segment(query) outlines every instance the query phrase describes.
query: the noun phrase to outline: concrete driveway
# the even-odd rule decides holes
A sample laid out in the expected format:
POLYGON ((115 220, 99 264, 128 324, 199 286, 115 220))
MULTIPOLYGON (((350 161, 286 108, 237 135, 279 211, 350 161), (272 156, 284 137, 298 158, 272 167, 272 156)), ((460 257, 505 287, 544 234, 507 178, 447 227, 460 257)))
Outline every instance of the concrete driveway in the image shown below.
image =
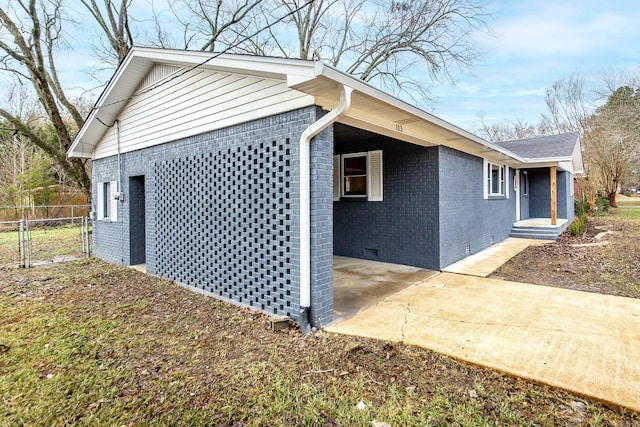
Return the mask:
POLYGON ((640 300, 532 285, 449 273, 442 273, 391 295, 345 320, 335 322, 325 328, 329 332, 370 337, 416 345, 474 363, 640 411, 640 300))

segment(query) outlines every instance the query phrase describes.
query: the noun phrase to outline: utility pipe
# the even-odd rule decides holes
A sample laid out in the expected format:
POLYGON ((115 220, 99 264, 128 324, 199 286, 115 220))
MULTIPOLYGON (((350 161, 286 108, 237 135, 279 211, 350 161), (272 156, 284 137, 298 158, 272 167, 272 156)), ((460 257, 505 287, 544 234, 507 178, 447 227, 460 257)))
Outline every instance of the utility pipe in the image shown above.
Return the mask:
POLYGON ((310 241, 310 143, 311 139, 332 124, 350 108, 352 88, 342 84, 339 103, 335 108, 311 125, 301 134, 299 148, 300 172, 300 293, 301 323, 308 322, 311 289, 310 282, 310 252, 311 248, 310 241))

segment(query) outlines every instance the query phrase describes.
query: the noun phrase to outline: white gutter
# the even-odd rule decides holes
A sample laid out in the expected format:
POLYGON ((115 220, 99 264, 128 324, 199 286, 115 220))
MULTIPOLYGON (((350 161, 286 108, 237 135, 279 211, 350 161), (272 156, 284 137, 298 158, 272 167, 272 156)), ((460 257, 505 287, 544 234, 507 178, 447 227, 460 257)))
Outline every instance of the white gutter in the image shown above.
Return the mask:
POLYGON ((351 94, 353 89, 345 85, 342 85, 339 104, 335 108, 318 120, 310 125, 302 134, 300 138, 299 150, 300 168, 300 306, 306 313, 310 307, 310 207, 310 143, 311 139, 332 124, 349 109, 351 102, 351 94))

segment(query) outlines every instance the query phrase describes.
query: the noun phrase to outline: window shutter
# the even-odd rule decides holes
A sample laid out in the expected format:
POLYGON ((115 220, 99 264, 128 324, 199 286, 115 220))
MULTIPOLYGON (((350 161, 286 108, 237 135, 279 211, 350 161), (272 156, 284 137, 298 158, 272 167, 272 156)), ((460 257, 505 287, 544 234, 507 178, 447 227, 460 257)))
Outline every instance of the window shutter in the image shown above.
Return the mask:
POLYGON ((488 159, 483 159, 483 170, 482 174, 483 190, 483 197, 484 199, 488 199, 489 189, 489 180, 491 175, 490 166, 487 160, 488 159))
POLYGON ((103 220, 104 204, 103 206, 104 200, 104 183, 102 182, 98 182, 97 185, 97 202, 95 206, 97 207, 97 220, 103 220))
POLYGON ((340 171, 341 165, 341 155, 334 155, 333 158, 333 201, 340 201, 341 187, 341 169, 340 171))
POLYGON ((367 166, 368 190, 368 201, 383 201, 383 173, 382 154, 382 150, 370 151, 367 157, 368 162, 367 166))
POLYGON ((504 178, 505 186, 505 194, 507 199, 511 198, 510 197, 510 167, 505 165, 504 167, 505 173, 505 180, 504 178))
POLYGON ((118 200, 116 199, 116 195, 118 191, 117 182, 118 181, 111 181, 110 184, 110 195, 109 200, 111 204, 111 221, 113 222, 117 222, 117 217, 118 217, 117 213, 118 209, 118 200))

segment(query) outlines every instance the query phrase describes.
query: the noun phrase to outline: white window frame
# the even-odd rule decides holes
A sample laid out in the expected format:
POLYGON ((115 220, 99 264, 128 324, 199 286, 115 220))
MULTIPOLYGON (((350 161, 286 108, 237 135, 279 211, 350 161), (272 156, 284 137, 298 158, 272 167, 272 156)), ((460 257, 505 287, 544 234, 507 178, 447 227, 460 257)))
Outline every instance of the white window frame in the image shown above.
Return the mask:
POLYGON ((338 202, 341 198, 350 199, 365 199, 372 202, 379 201, 383 201, 383 154, 382 150, 374 150, 374 151, 351 153, 333 156, 333 170, 334 174, 333 183, 333 200, 338 202), (345 194, 346 192, 345 184, 344 163, 346 158, 365 157, 366 170, 364 175, 366 182, 366 194, 362 195, 345 194))
POLYGON ((343 154, 341 157, 341 197, 348 198, 364 198, 368 197, 368 186, 366 183, 368 180, 368 172, 367 152, 360 152, 356 153, 343 154), (364 158, 365 166, 365 173, 361 175, 350 175, 350 177, 364 177, 365 180, 365 194, 346 194, 346 180, 347 176, 345 174, 345 160, 355 158, 360 158, 360 157, 364 158))
POLYGON ((97 183, 97 202, 96 206, 97 220, 109 222, 117 222, 118 201, 117 196, 118 192, 117 181, 106 181, 97 183))
POLYGON ((483 166, 483 194, 485 199, 494 198, 509 198, 509 180, 510 170, 507 165, 497 163, 484 159, 483 166), (494 179, 493 175, 494 167, 497 168, 498 192, 493 192, 494 183, 494 179))

